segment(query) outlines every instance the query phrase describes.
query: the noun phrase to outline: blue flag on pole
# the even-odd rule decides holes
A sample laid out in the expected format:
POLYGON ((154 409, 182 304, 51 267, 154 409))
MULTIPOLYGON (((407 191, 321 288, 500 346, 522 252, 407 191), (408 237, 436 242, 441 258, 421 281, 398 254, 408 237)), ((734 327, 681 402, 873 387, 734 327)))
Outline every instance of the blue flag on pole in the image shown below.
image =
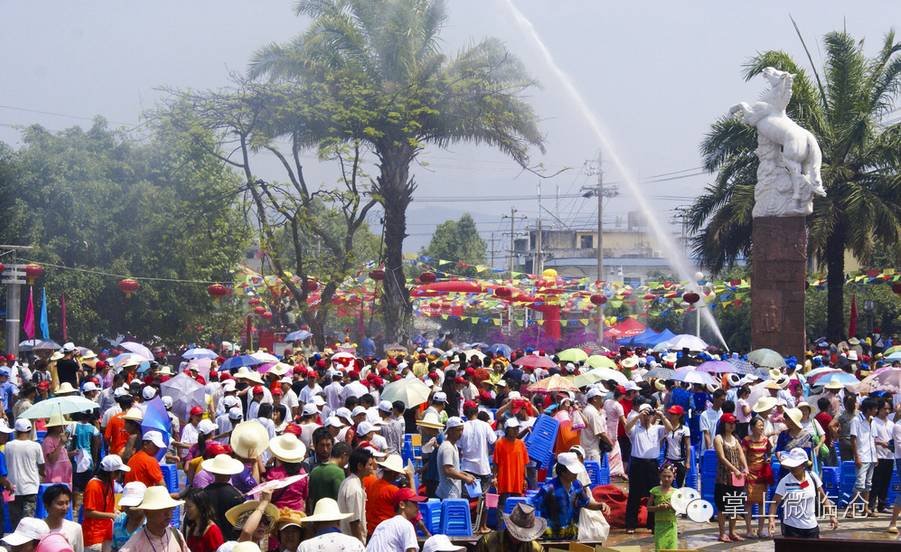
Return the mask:
MULTIPOLYGON (((162 433, 164 442, 168 445, 171 439, 171 422, 163 404, 159 396, 156 396, 153 400, 146 402, 146 409, 144 413, 144 417, 141 423, 142 434, 151 430, 155 430, 162 433)), ((158 451, 157 460, 162 459, 165 455, 166 449, 158 451)))
POLYGON ((40 315, 40 322, 39 322, 42 338, 45 341, 50 339, 47 307, 46 288, 42 288, 42 301, 40 315))

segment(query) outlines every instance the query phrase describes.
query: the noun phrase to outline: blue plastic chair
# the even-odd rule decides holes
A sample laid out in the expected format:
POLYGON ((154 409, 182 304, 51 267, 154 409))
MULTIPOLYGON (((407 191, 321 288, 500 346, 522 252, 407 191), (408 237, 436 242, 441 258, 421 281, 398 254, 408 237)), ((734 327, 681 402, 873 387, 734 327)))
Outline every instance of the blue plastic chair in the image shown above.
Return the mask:
POLYGON ((472 536, 472 527, 470 514, 469 501, 465 499, 444 499, 442 503, 441 530, 440 532, 448 536, 472 536))
MULTIPOLYGON (((442 501, 439 499, 430 499, 426 501, 419 503, 419 508, 423 518, 423 522, 426 528, 432 535, 440 531, 442 516, 442 501)), ((424 534, 417 527, 417 534, 424 536, 424 534)))

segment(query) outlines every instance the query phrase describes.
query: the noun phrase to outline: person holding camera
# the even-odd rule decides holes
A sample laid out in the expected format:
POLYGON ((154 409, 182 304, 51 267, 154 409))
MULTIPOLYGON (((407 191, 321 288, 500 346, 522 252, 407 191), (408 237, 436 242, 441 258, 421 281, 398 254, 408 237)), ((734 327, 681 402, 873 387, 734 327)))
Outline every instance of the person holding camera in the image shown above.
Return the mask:
MULTIPOLYGON (((641 499, 650 496, 650 490, 659 485, 658 461, 661 449, 661 444, 667 432, 673 431, 672 425, 660 409, 655 409, 650 403, 642 403, 638 409, 638 415, 627 422, 625 429, 631 443, 631 457, 629 467, 629 489, 626 510, 626 525, 627 533, 634 534, 636 527, 641 499)), ((649 512, 647 518, 647 527, 651 530, 654 526, 654 515, 649 512)))

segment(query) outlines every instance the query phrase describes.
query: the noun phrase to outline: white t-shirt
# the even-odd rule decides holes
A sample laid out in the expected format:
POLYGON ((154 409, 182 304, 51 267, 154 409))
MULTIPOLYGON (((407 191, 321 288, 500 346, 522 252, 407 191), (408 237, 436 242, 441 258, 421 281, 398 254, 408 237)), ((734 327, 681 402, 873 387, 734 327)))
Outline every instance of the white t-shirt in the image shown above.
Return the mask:
POLYGON ((595 406, 588 404, 581 410, 581 415, 585 425, 580 431, 580 443, 585 452, 586 460, 600 460, 601 456, 598 434, 608 433, 608 426, 605 413, 598 410, 595 406))
POLYGON ((51 530, 51 532, 58 532, 64 536, 75 552, 83 552, 84 549, 83 534, 82 528, 80 524, 64 519, 62 522, 62 526, 57 530, 51 530))
POLYGON ((301 429, 301 433, 300 438, 305 445, 308 450, 312 445, 312 438, 313 434, 321 425, 315 422, 309 422, 300 424, 301 429))
POLYGON ((439 480, 439 484, 436 490, 436 494, 440 499, 449 498, 462 498, 462 481, 458 479, 452 479, 445 474, 444 467, 449 465, 459 470, 460 468, 460 459, 457 447, 446 439, 439 447, 437 453, 439 480))
POLYGON ((893 424, 892 434, 894 442, 894 457, 897 459, 901 459, 901 422, 893 424))
POLYGON ((182 429, 181 440, 182 443, 188 445, 192 445, 197 443, 199 439, 199 433, 196 425, 189 423, 182 429))
POLYGON ((717 424, 722 414, 722 410, 715 410, 712 408, 707 408, 702 414, 700 419, 701 441, 701 450, 702 452, 708 449, 705 442, 703 434, 705 433, 709 433, 710 441, 710 449, 713 449, 713 441, 715 437, 717 424))
POLYGON ((348 518, 340 521, 340 528, 342 532, 348 535, 352 535, 351 528, 351 522, 358 521, 362 524, 363 535, 367 533, 365 508, 366 496, 365 490, 359 477, 355 474, 351 474, 342 482, 339 488, 337 498, 337 502, 340 512, 353 514, 348 518))
POLYGON ((736 404, 735 415, 738 423, 748 423, 753 415, 753 412, 749 410, 748 414, 745 414, 744 406, 750 406, 746 399, 737 399, 736 404))
POLYGON ((672 432, 666 432, 666 458, 675 461, 685 461, 684 454, 688 452, 683 450, 683 443, 685 438, 690 437, 690 430, 688 426, 682 425, 679 428, 672 432))
POLYGON ((325 387, 324 391, 327 404, 332 410, 336 410, 344 405, 343 396, 343 385, 339 382, 333 382, 325 387))
POLYGON ((366 552, 405 552, 410 549, 418 550, 419 546, 417 540, 415 529, 412 523, 401 515, 397 515, 380 523, 375 529, 366 548, 366 552))
POLYGON ((604 410, 606 417, 608 435, 614 443, 616 442, 617 432, 620 422, 620 418, 624 416, 624 409, 622 405, 614 399, 607 399, 604 404, 604 410))
POLYGON ((870 421, 869 423, 863 413, 858 413, 852 421, 850 427, 850 435, 855 438, 857 449, 857 455, 862 463, 871 463, 877 461, 875 450, 874 437, 870 421))
POLYGON ((354 537, 341 533, 329 532, 304 541, 298 547, 297 552, 364 552, 365 548, 363 544, 359 540, 354 537))
POLYGON ((877 460, 892 460, 894 457, 894 453, 891 447, 884 447, 875 445, 875 441, 880 441, 884 443, 889 443, 892 439, 893 431, 895 423, 888 419, 883 420, 875 416, 871 423, 877 460))
POLYGON ((822 483, 815 473, 808 471, 805 479, 806 487, 802 488, 802 484, 790 473, 783 477, 778 483, 775 494, 784 497, 782 502, 784 515, 783 524, 800 529, 812 529, 818 526, 816 512, 817 489, 821 487, 822 483))
POLYGON ((457 445, 461 453, 460 465, 462 470, 477 475, 486 475, 491 474, 491 470, 489 458, 489 447, 495 443, 497 436, 489 424, 481 420, 465 420, 462 435, 457 445))
POLYGON ((293 411, 300 406, 298 398, 295 392, 289 387, 287 392, 283 394, 282 403, 284 405, 288 408, 289 413, 293 418, 293 411))
POLYGON ((653 424, 646 428, 638 421, 630 431, 629 436, 632 446, 631 456, 640 459, 658 459, 660 454, 660 444, 664 436, 665 430, 665 426, 658 424, 653 424))
POLYGON ((324 390, 317 384, 312 385, 314 387, 306 386, 300 390, 300 395, 294 399, 304 403, 312 402, 315 395, 320 393, 324 390))
POLYGON ((38 493, 40 482, 40 474, 38 466, 45 463, 40 443, 28 440, 14 439, 5 445, 4 453, 6 460, 9 480, 15 488, 15 495, 30 495, 38 493))

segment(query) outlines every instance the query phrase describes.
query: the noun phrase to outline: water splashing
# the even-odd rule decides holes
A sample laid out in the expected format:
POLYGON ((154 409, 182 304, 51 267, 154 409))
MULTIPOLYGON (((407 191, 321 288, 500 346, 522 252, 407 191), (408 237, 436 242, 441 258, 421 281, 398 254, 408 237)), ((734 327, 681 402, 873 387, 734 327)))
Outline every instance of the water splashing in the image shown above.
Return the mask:
MULTIPOLYGON (((652 233, 658 241, 672 267, 680 278, 703 297, 703 292, 696 283, 694 273, 688 261, 679 254, 681 250, 660 224, 657 213, 650 206, 644 196, 636 179, 620 157, 618 150, 602 128, 599 121, 568 74, 559 66, 531 22, 515 5, 512 0, 504 0, 520 30, 529 37, 541 53, 546 65, 553 72, 581 113, 604 150, 605 157, 612 162, 633 199, 645 217, 652 233)), ((700 308, 702 316, 722 344, 728 351, 728 346, 709 308, 700 308)))

